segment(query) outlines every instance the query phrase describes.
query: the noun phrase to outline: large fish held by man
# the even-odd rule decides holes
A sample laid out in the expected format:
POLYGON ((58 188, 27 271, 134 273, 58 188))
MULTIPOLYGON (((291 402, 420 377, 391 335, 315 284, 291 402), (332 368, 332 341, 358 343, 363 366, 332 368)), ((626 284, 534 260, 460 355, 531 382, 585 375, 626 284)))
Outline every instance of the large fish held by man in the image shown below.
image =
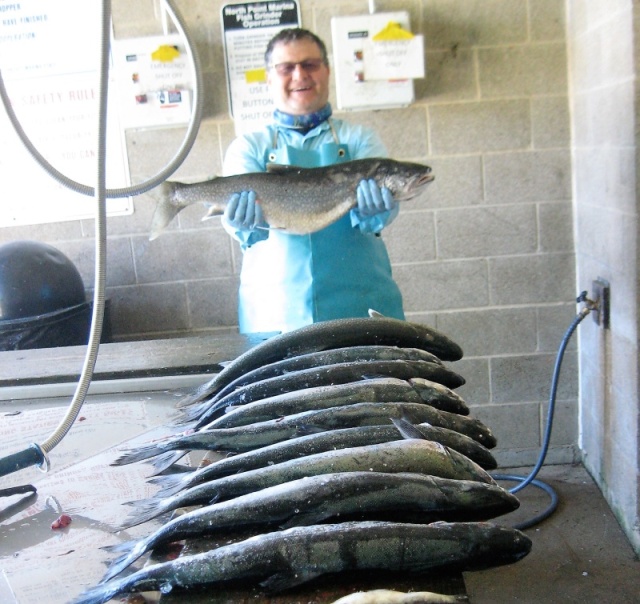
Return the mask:
POLYGON ((229 198, 235 193, 250 190, 255 191, 265 219, 270 228, 301 235, 319 231, 338 220, 357 204, 356 188, 362 179, 373 179, 378 186, 388 188, 397 202, 414 198, 434 179, 431 168, 425 165, 382 158, 356 160, 319 168, 304 168, 268 163, 267 172, 217 177, 207 181, 189 184, 169 181, 162 184, 157 195, 158 201, 152 223, 150 239, 155 239, 180 211, 192 204, 204 202, 211 205, 204 219, 223 214, 229 198))

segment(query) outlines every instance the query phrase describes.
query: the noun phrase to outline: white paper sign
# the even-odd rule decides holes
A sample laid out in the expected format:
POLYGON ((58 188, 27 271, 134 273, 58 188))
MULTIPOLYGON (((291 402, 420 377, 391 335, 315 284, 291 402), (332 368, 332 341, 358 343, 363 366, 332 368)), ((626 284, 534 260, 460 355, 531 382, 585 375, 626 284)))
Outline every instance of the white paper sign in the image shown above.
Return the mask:
MULTIPOLYGON (((0 2, 0 68, 13 110, 31 142, 53 167, 66 176, 89 187, 95 186, 97 166, 97 151, 99 43, 99 6, 83 0, 24 0, 16 3, 0 2)), ((26 225, 96 217, 95 200, 65 187, 44 171, 29 154, 15 132, 4 110, 0 104, 0 178, 4 191, 0 205, 0 227, 26 225)), ((110 105, 107 136, 107 188, 121 188, 129 185, 128 165, 123 135, 116 112, 110 105)), ((129 198, 107 199, 107 215, 131 214, 133 206, 129 198)))
POLYGON ((424 59, 423 36, 417 35, 410 39, 377 41, 367 40, 363 46, 364 80, 397 80, 423 78, 425 74, 424 59))
POLYGON ((269 40, 282 29, 300 26, 299 8, 296 0, 281 0, 277 1, 230 4, 222 7, 222 24, 227 76, 229 87, 229 108, 234 121, 237 135, 257 129, 270 121, 275 107, 272 97, 266 82, 264 55, 269 40))
POLYGON ((111 44, 117 84, 122 127, 127 128, 158 127, 162 126, 187 124, 191 116, 191 92, 193 85, 190 69, 190 63, 185 43, 179 33, 167 36, 155 36, 115 41, 111 44))

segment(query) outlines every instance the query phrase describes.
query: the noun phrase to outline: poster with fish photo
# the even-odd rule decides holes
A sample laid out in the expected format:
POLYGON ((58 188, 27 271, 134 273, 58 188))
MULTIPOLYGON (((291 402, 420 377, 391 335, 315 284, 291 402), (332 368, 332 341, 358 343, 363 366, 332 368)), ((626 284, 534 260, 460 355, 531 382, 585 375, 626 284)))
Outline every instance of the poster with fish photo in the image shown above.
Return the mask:
POLYGON ((264 63, 264 53, 269 40, 282 29, 301 26, 298 2, 294 0, 240 3, 224 5, 221 10, 226 73, 227 77, 230 115, 234 118, 236 134, 239 135, 259 128, 271 119, 274 106, 266 81, 266 71, 264 63))

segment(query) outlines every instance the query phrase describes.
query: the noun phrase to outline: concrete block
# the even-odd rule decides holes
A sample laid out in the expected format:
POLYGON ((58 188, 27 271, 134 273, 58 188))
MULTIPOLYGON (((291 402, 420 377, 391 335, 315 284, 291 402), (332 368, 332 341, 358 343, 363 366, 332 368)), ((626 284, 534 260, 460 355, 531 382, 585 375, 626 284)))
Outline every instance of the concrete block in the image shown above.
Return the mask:
POLYGON ((83 236, 80 223, 79 221, 65 221, 42 224, 19 226, 10 226, 0 228, 0 244, 18 240, 27 240, 44 241, 56 247, 57 245, 56 241, 67 239, 75 239, 83 236))
MULTIPOLYGON (((136 283, 136 278, 130 241, 129 237, 110 237, 107 242, 106 281, 107 286, 132 285, 136 283)), ((86 289, 93 289, 95 280, 95 262, 96 256, 95 241, 91 239, 77 240, 56 242, 55 246, 71 259, 82 276, 86 289)))
POLYGON ((537 250, 537 232, 536 209, 533 204, 519 205, 466 208, 437 211, 435 215, 438 257, 443 259, 480 257, 532 253, 537 250))
POLYGON ((566 200, 571 198, 571 158, 568 148, 563 150, 527 151, 491 154, 485 157, 486 199, 487 203, 514 203, 536 201, 566 200))
MULTIPOLYGON (((550 444, 553 446, 576 445, 578 441, 578 400, 574 399, 567 401, 556 400, 554 410, 551 427, 550 444)), ((549 419, 549 403, 544 403, 542 407, 541 427, 543 438, 546 430, 549 419)))
POLYGON ((238 321, 237 304, 238 280, 234 277, 197 281, 193 281, 186 284, 190 323, 192 329, 207 329, 224 326, 236 326, 238 321))
POLYGON ((461 207, 465 207, 482 203, 484 193, 483 184, 483 173, 482 158, 478 155, 463 156, 437 157, 429 158, 425 163, 432 168, 435 178, 429 185, 424 194, 415 200, 403 202, 402 210, 416 210, 461 207))
POLYGON ((435 259, 435 231, 433 221, 433 212, 407 212, 402 208, 399 214, 392 224, 385 228, 382 235, 386 244, 390 259, 392 264, 429 261, 435 259))
POLYGON ((430 49, 494 45, 516 43, 524 43, 527 39, 527 3, 523 0, 426 0, 423 9, 424 33, 430 49))
MULTIPOLYGON (((496 403, 510 403, 516 401, 544 401, 549 399, 550 389, 555 362, 555 355, 545 354, 527 355, 497 357, 491 359, 492 400, 496 403)), ((575 351, 569 351, 565 354, 558 381, 557 400, 569 400, 578 396, 577 359, 575 351)))
POLYGON ((430 153, 428 146, 427 114, 424 107, 417 106, 389 110, 363 111, 344 113, 336 112, 335 116, 349 121, 351 123, 366 126, 374 130, 380 137, 387 148, 389 156, 396 159, 413 160, 424 157, 430 153))
POLYGON ((188 309, 185 286, 181 283, 164 283, 134 287, 118 287, 109 289, 109 297, 111 301, 111 318, 114 336, 120 340, 133 339, 138 339, 141 335, 161 337, 166 333, 173 333, 187 330, 189 326, 188 309))
POLYGON ((490 428, 497 440, 497 446, 501 449, 516 449, 537 448, 540 444, 539 413, 539 403, 515 403, 513 404, 487 405, 472 408, 471 415, 481 421, 490 428))
MULTIPOLYGON (((464 385, 455 390, 467 403, 469 406, 473 405, 474 407, 489 404, 491 399, 490 391, 489 368, 489 359, 483 358, 462 357, 464 358, 449 365, 454 371, 463 376, 466 381, 464 385)), ((466 344, 466 339, 463 336, 455 341, 465 350, 466 344)), ((475 416, 475 410, 471 413, 475 416)))
POLYGON ((571 138, 569 108, 567 95, 560 96, 534 97, 531 100, 532 130, 532 140, 534 149, 569 147, 571 138))
POLYGON ((522 304, 537 304, 562 300, 566 301, 575 299, 574 258, 572 254, 546 254, 539 255, 498 258, 490 259, 490 289, 491 303, 499 305, 522 304))
POLYGON ((573 208, 569 201, 554 203, 542 203, 538 204, 539 241, 541 252, 568 252, 574 250, 573 224, 573 208))
MULTIPOLYGON (((177 127, 126 131, 127 151, 129 158, 132 182, 141 182, 155 175, 169 163, 183 143, 187 129, 181 126, 177 127)), ((222 158, 220 148, 219 132, 217 123, 212 121, 204 121, 201 125, 194 143, 185 160, 169 179, 186 182, 194 182, 204 180, 221 174, 222 158)))
POLYGON ((470 102, 430 106, 428 109, 431 132, 431 149, 434 154, 445 154, 491 152, 503 151, 509 149, 525 149, 531 145, 531 123, 529 102, 525 100, 498 100, 494 101, 470 102))
POLYGON ((484 260, 470 260, 410 265, 399 265, 394 267, 394 276, 403 294, 405 312, 421 312, 445 309, 451 309, 486 305, 488 301, 487 266, 484 260))
POLYGON ((140 283, 148 283, 211 278, 217 276, 230 276, 231 266, 226 236, 223 232, 217 238, 207 231, 192 231, 188 232, 171 232, 151 242, 141 237, 132 238, 137 277, 140 283))
MULTIPOLYGON (((538 343, 537 350, 541 352, 552 352, 557 353, 564 337, 576 316, 579 308, 573 303, 569 302, 561 305, 556 304, 547 306, 541 306, 536 308, 538 343)), ((574 331, 566 346, 567 350, 577 350, 578 337, 581 327, 579 326, 578 331, 574 331)), ((583 325, 584 321, 579 325, 583 325)))
POLYGON ((469 310, 440 314, 438 324, 440 329, 458 342, 464 342, 464 351, 466 356, 476 356, 481 357, 499 355, 531 353, 536 352, 537 346, 536 314, 533 308, 496 308, 483 310, 469 310))
POLYGON ((567 94, 567 60, 564 42, 478 49, 479 81, 481 98, 515 97, 554 94, 567 94))
POLYGON ((565 0, 530 0, 529 7, 530 37, 534 41, 564 40, 565 36, 566 17, 565 12, 565 0))
POLYGON ((424 101, 431 103, 477 99, 478 93, 477 80, 474 59, 475 55, 472 49, 452 47, 451 49, 427 51, 425 60, 426 72, 425 78, 414 80, 414 93, 417 102, 424 101))

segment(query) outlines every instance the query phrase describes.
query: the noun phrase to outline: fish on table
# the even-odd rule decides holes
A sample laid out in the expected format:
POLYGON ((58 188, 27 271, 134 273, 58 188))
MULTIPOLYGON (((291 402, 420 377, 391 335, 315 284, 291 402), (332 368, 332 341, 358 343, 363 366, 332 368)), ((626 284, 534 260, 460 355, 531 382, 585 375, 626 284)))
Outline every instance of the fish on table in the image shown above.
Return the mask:
POLYGON ((330 320, 313 323, 297 329, 276 335, 251 348, 228 364, 208 381, 183 397, 177 404, 181 407, 188 406, 202 401, 216 394, 230 383, 246 373, 266 364, 307 353, 355 345, 382 345, 421 349, 432 353, 444 361, 457 361, 463 357, 463 350, 459 345, 444 334, 433 328, 424 324, 387 317, 376 316, 364 318, 347 318, 330 320))
POLYGON ((494 470, 497 466, 497 462, 489 450, 479 443, 467 436, 453 430, 438 427, 427 424, 410 425, 412 432, 410 436, 401 435, 396 425, 378 425, 339 429, 309 434, 223 458, 192 471, 161 475, 150 479, 151 483, 160 487, 155 497, 165 497, 210 480, 295 459, 327 451, 359 446, 381 444, 399 440, 399 437, 433 440, 461 453, 486 470, 494 470))
POLYGON ((212 503, 176 516, 142 539, 123 543, 108 548, 110 552, 122 553, 111 564, 102 581, 113 578, 145 554, 162 545, 186 539, 229 533, 245 527, 253 529, 270 530, 323 523, 328 520, 338 521, 347 519, 372 520, 406 519, 409 514, 412 522, 423 524, 441 520, 454 521, 485 521, 518 508, 519 500, 500 486, 468 480, 447 479, 429 475, 412 473, 392 473, 372 471, 354 471, 305 476, 257 490, 229 500, 212 503))
POLYGON ((517 562, 531 552, 532 540, 519 530, 483 522, 437 522, 427 525, 378 521, 355 521, 342 523, 291 528, 255 536, 198 554, 182 556, 174 560, 145 567, 125 577, 112 579, 88 590, 74 599, 72 604, 104 604, 116 596, 143 591, 161 591, 166 594, 177 588, 187 588, 205 584, 221 586, 230 581, 258 584, 270 594, 298 586, 329 573, 342 573, 358 570, 380 570, 396 572, 429 573, 453 569, 465 572, 485 569, 517 562))
POLYGON ((222 414, 226 407, 246 404, 277 395, 323 385, 333 385, 351 383, 372 376, 387 376, 406 380, 419 377, 439 383, 449 388, 456 388, 464 384, 464 378, 455 372, 439 363, 416 360, 381 360, 377 361, 356 361, 308 368, 244 385, 226 395, 220 399, 213 399, 209 404, 203 403, 202 407, 198 406, 186 412, 182 422, 196 421, 191 427, 197 429, 207 425, 222 414))
POLYGON ((464 455, 439 443, 427 440, 412 439, 387 442, 383 448, 377 445, 365 445, 326 451, 206 481, 170 496, 131 502, 135 510, 125 522, 125 526, 133 526, 172 510, 236 497, 277 484, 309 476, 339 472, 372 471, 391 473, 421 473, 444 478, 474 481, 490 484, 496 483, 487 472, 464 455))
POLYGON ((321 230, 339 219, 357 204, 356 189, 362 179, 374 179, 378 186, 388 188, 397 202, 414 198, 434 179, 431 168, 425 165, 382 158, 368 158, 317 168, 304 168, 274 164, 267 164, 267 172, 243 174, 216 178, 191 184, 167 181, 162 184, 156 196, 158 200, 152 222, 150 239, 155 240, 181 210, 195 203, 207 203, 211 205, 204 219, 223 214, 229 198, 235 193, 250 190, 255 191, 265 219, 270 228, 285 231, 292 234, 306 234, 321 230))

